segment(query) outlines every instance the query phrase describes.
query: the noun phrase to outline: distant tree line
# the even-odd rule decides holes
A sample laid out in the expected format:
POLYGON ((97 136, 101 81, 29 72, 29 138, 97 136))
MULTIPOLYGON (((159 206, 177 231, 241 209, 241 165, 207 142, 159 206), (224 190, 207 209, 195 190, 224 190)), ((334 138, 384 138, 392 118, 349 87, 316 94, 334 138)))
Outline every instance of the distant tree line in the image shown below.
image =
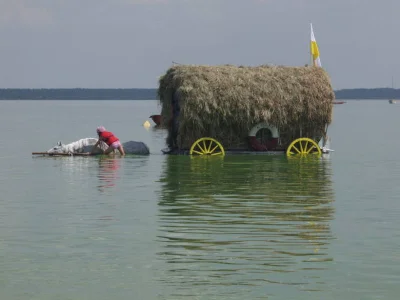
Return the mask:
MULTIPOLYGON (((87 89, 83 88, 61 89, 56 88, 54 89, 0 89, 0 100, 153 100, 157 99, 157 89, 142 89, 138 88, 126 89, 87 89)), ((400 89, 384 88, 365 89, 361 88, 359 89, 344 89, 335 91, 336 99, 345 99, 349 100, 354 99, 400 99, 400 89)))
POLYGON ((370 89, 360 88, 358 89, 344 89, 336 91, 335 92, 336 99, 380 99, 384 100, 393 99, 400 99, 400 89, 386 88, 378 88, 370 89))
POLYGON ((137 88, 129 89, 96 89, 74 88, 72 89, 0 89, 0 100, 152 100, 157 98, 157 89, 141 89, 137 88))

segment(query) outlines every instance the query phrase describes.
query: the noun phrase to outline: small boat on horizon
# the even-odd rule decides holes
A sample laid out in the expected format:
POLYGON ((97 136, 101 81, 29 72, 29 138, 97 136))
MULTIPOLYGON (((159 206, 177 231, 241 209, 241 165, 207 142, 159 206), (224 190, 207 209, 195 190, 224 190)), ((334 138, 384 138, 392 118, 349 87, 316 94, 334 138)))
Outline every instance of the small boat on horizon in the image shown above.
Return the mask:
MULTIPOLYGON (((397 102, 397 101, 393 99, 389 99, 389 103, 392 104, 396 104, 397 102)), ((392 75, 392 91, 394 88, 394 80, 392 75)))
POLYGON ((333 104, 342 104, 346 103, 346 101, 334 101, 333 104))

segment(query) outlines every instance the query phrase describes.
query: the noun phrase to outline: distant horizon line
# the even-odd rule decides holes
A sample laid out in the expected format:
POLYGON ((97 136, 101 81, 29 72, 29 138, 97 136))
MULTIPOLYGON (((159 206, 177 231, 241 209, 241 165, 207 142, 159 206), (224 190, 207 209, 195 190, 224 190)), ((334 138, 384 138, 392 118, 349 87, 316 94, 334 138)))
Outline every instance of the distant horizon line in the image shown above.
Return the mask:
MULTIPOLYGON (((80 87, 70 88, 55 88, 57 87, 51 88, 1 88, 0 86, 0 90, 156 90, 159 88, 106 88, 84 88, 80 87)), ((347 90, 372 90, 381 89, 396 90, 400 90, 400 88, 386 87, 377 87, 369 88, 361 87, 355 88, 357 87, 353 88, 348 88, 334 89, 334 91, 347 90)))
MULTIPOLYGON (((117 100, 143 100, 158 99, 158 88, 0 88, 0 100, 108 100, 112 99, 117 100)), ((383 88, 353 88, 333 90, 336 99, 400 99, 400 89, 387 87, 383 88)))

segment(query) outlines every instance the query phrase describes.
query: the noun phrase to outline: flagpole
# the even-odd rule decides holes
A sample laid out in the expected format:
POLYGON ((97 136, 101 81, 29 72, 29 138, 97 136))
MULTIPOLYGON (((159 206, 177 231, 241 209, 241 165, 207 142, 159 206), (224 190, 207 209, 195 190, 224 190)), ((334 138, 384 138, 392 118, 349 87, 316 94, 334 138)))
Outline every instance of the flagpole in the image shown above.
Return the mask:
MULTIPOLYGON (((311 66, 314 66, 314 63, 312 53, 312 47, 311 38, 310 39, 309 46, 310 52, 311 66)), ((310 23, 310 37, 311 37, 312 29, 312 23, 310 23)))

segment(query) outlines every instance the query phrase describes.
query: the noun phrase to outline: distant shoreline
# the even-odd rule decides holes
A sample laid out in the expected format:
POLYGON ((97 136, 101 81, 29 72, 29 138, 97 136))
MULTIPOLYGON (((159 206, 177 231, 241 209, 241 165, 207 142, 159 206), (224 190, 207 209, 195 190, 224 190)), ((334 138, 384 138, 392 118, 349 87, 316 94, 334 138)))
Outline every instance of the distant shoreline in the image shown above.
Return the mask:
MULTIPOLYGON (((157 89, 142 89, 138 88, 114 89, 91 89, 81 88, 61 89, 56 88, 52 89, 0 89, 0 100, 157 100, 157 89)), ((375 88, 373 89, 344 89, 335 91, 336 100, 377 100, 400 99, 400 89, 384 88, 375 88)))

